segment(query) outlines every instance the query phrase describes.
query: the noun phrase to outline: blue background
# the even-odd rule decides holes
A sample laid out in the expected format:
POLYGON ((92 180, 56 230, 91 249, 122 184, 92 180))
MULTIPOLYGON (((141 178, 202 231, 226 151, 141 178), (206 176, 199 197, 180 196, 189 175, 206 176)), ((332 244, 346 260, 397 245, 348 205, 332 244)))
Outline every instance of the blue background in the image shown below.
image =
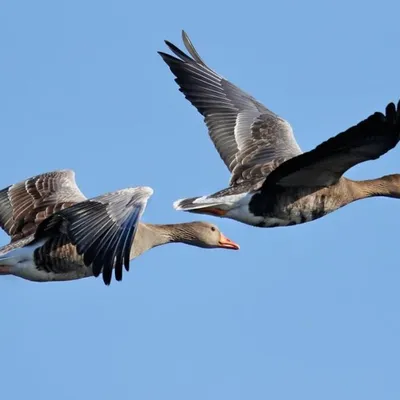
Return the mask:
MULTIPOLYGON (((290 228, 258 229, 227 220, 204 217, 241 245, 241 251, 205 250, 177 244, 160 247, 135 260, 122 283, 105 287, 99 278, 63 283, 38 284, 7 276, 0 279, 0 397, 6 399, 200 399, 325 399, 400 399, 400 331, 399 202, 379 197, 354 203, 318 221, 290 228)), ((167 49, 162 40, 167 39, 181 47, 180 29, 186 30, 203 58, 210 66, 292 123, 300 147, 306 151, 400 98, 399 1, 374 2, 267 1, 166 1, 4 1, 0 19, 1 188, 37 173, 63 168, 75 169, 80 189, 89 197, 128 186, 149 185, 155 189, 144 216, 145 222, 168 223, 193 220, 196 216, 172 210, 172 202, 178 198, 211 193, 226 186, 230 175, 212 145, 200 115, 180 94, 171 73, 155 51, 167 49)), ((399 171, 399 148, 376 161, 357 166, 346 175, 354 179, 372 178, 399 171)), ((9 241, 1 232, 1 243, 9 241)))

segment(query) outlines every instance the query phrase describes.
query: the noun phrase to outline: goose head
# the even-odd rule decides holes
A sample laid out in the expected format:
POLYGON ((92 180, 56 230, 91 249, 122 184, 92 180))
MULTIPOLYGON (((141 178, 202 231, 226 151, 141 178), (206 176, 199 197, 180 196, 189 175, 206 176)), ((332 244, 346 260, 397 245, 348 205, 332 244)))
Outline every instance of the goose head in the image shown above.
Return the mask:
POLYGON ((216 225, 211 223, 200 221, 195 221, 187 223, 180 224, 181 235, 186 243, 194 245, 198 247, 207 248, 221 248, 226 249, 239 250, 240 246, 225 236, 216 225))

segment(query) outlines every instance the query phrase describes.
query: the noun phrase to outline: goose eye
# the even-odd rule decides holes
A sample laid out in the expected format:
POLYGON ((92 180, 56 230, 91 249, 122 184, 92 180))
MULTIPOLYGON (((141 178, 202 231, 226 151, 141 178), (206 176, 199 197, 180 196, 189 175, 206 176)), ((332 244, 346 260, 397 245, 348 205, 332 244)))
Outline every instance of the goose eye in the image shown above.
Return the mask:
POLYGON ((215 232, 214 231, 216 230, 215 227, 211 227, 211 231, 215 232))

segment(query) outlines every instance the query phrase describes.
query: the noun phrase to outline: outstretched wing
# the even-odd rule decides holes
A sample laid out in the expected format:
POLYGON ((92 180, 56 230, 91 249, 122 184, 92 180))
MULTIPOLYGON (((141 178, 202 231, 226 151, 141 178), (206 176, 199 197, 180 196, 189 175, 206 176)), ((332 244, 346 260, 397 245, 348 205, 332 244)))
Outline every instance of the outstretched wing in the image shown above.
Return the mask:
POLYGON ((268 176, 263 186, 264 191, 273 184, 286 187, 297 186, 314 187, 331 185, 337 182, 346 171, 357 164, 378 158, 396 146, 400 139, 400 100, 396 107, 394 103, 389 103, 384 114, 378 111, 356 125, 321 144, 314 149, 289 160, 282 164, 268 176))
POLYGON ((186 48, 192 57, 190 57, 170 42, 166 41, 167 46, 178 58, 162 52, 158 52, 174 74, 181 91, 203 117, 208 128, 210 137, 221 157, 232 174, 230 184, 235 185, 245 180, 261 178, 267 175, 282 162, 301 153, 300 149, 294 137, 292 129, 289 123, 268 109, 254 98, 237 87, 207 66, 198 54, 186 33, 182 32, 183 41, 186 48))
POLYGON ((112 270, 115 269, 115 277, 117 281, 122 281, 123 267, 129 272, 129 263, 132 244, 141 216, 145 209, 148 199, 154 191, 148 187, 138 187, 130 188, 102 195, 82 202, 58 212, 43 222, 39 227, 36 234, 36 239, 56 232, 66 234, 77 249, 78 254, 83 255, 84 264, 92 267, 94 276, 98 277, 102 271, 104 283, 109 285, 112 277, 112 270))
POLYGON ((70 170, 57 170, 32 177, 8 187, 0 191, 0 226, 11 238, 11 242, 21 239, 35 233, 38 225, 44 220, 55 212, 87 199, 82 193, 76 184, 74 171, 70 170))

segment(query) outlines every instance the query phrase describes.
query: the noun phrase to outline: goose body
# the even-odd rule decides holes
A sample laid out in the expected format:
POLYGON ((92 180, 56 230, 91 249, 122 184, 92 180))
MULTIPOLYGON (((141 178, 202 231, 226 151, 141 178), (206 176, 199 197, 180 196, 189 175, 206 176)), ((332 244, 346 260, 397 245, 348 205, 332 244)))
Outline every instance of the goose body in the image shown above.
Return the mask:
POLYGON ((302 152, 295 139, 291 125, 285 120, 207 66, 197 52, 186 33, 182 32, 183 42, 190 56, 166 40, 166 44, 175 56, 160 52, 159 53, 174 75, 179 89, 204 118, 210 136, 219 154, 231 173, 229 187, 210 195, 181 199, 174 203, 174 209, 232 219, 246 224, 261 227, 289 226, 313 221, 354 201, 373 196, 400 198, 400 176, 396 174, 366 181, 353 181, 342 176, 346 171, 357 164, 378 158, 396 146, 400 138, 400 104, 389 103, 384 113, 376 112, 352 127, 307 152, 302 152))
POLYGON ((11 237, 10 243, 0 248, 0 274, 11 274, 28 280, 40 282, 73 280, 102 274, 104 283, 110 285, 113 269, 117 281, 122 280, 123 267, 129 271, 129 262, 151 248, 167 243, 178 242, 206 248, 215 248, 238 249, 239 246, 224 236, 215 225, 197 221, 188 223, 165 225, 144 224, 139 221, 154 190, 148 187, 130 188, 110 193, 87 200, 77 186, 75 180, 75 173, 71 170, 59 170, 35 176, 8 187, 0 191, 0 225, 11 237))

